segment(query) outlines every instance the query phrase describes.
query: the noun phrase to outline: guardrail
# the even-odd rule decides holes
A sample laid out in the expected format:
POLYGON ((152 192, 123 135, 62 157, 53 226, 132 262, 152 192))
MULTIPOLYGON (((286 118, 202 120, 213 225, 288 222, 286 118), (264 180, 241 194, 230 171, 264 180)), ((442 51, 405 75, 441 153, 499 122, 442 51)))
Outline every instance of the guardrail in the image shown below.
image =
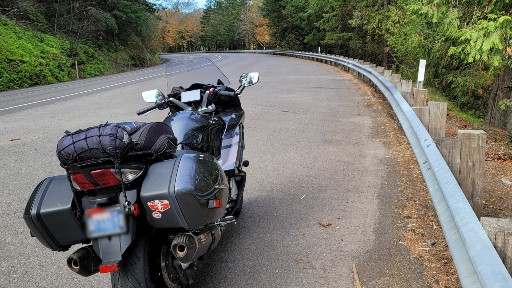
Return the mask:
POLYGON ((396 114, 415 154, 430 194, 443 230, 458 274, 463 287, 512 287, 512 279, 477 218, 463 192, 430 135, 412 109, 395 87, 387 80, 373 69, 361 64, 343 57, 328 55, 298 52, 274 51, 268 51, 267 54, 296 57, 326 63, 337 67, 344 66, 359 73, 372 82, 388 100, 396 114))

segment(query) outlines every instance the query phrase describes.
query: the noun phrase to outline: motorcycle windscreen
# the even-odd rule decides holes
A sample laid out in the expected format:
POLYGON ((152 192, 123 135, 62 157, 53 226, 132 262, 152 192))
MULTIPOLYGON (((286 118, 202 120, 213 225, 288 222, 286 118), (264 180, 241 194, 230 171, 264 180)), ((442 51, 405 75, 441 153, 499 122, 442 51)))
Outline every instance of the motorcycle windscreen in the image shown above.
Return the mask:
POLYGON ((178 55, 180 56, 170 56, 165 56, 169 61, 166 65, 165 70, 168 93, 171 93, 173 87, 178 87, 180 86, 186 88, 195 83, 210 84, 217 85, 219 80, 225 85, 229 86, 230 82, 228 79, 214 63, 211 59, 204 57, 178 55))

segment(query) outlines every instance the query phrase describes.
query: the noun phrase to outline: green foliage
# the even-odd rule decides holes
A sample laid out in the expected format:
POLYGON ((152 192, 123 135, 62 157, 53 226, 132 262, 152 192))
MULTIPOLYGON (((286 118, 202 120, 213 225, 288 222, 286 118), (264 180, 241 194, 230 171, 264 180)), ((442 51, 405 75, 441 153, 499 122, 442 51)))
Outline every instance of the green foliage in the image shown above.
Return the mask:
POLYGON ((151 3, 145 0, 68 0, 64 1, 44 0, 2 0, 0 4, 0 12, 6 11, 4 15, 15 22, 31 28, 34 30, 49 34, 75 42, 83 43, 97 50, 106 49, 111 52, 117 49, 126 50, 135 66, 145 66, 153 63, 154 56, 159 52, 160 47, 154 44, 154 35, 159 23, 154 15, 155 9, 151 3))
POLYGON ((499 69, 504 65, 511 65, 510 57, 512 54, 509 49, 512 45, 512 17, 508 16, 501 16, 490 14, 485 19, 479 20, 477 24, 460 30, 455 34, 459 39, 459 45, 450 48, 449 53, 452 55, 458 55, 464 60, 469 63, 478 62, 488 66, 492 69, 499 69), (505 53, 506 57, 503 57, 505 53))
POLYGON ((206 3, 206 8, 201 19, 201 32, 202 30, 201 42, 204 47, 210 50, 239 49, 247 48, 248 44, 246 38, 244 35, 243 27, 244 21, 248 20, 244 17, 242 17, 243 9, 247 9, 248 1, 244 0, 211 0, 206 3))
POLYGON ((98 54, 94 49, 82 44, 72 44, 72 42, 59 39, 55 37, 36 32, 24 30, 16 25, 0 16, 0 35, 2 35, 2 40, 0 43, 0 91, 23 88, 32 86, 49 84, 76 79, 75 64, 75 59, 79 64, 81 77, 89 77, 101 75, 110 68, 109 62, 103 57, 98 54))

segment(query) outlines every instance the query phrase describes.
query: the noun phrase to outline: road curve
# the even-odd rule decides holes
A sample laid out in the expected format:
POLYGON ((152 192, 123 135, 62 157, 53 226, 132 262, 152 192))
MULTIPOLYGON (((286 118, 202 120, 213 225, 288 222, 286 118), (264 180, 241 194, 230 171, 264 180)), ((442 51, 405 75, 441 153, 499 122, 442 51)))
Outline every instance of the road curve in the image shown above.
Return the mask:
MULTIPOLYGON (((259 71, 262 79, 256 86, 248 88, 242 97, 242 104, 246 112, 246 158, 250 160, 244 210, 237 224, 228 228, 216 250, 197 267, 196 287, 353 287, 351 271, 354 264, 368 276, 363 282, 368 287, 424 287, 419 271, 398 242, 393 219, 393 206, 398 180, 396 161, 382 143, 373 139, 379 128, 374 109, 366 103, 364 92, 338 72, 324 65, 295 59, 265 55, 235 54, 209 54, 232 82, 236 83, 241 72, 259 71)), ((83 278, 68 270, 64 261, 71 252, 50 252, 30 236, 22 218, 23 210, 33 188, 44 177, 64 173, 55 156, 55 144, 66 129, 71 131, 100 123, 129 120, 160 121, 166 114, 158 111, 139 119, 134 112, 145 106, 139 92, 156 88, 166 89, 161 66, 137 71, 124 76, 116 75, 0 94, 0 170, 1 174, 0 227, 0 287, 109 287, 109 275, 99 275, 83 278)))

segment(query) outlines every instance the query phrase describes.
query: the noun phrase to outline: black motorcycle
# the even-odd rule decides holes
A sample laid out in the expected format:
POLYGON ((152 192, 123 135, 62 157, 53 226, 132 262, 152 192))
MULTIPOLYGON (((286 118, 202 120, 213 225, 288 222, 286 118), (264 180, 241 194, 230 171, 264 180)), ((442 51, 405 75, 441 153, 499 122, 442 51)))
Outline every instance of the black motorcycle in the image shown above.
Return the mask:
POLYGON ((246 178, 243 168, 250 164, 243 159, 244 143, 244 114, 239 98, 244 89, 259 82, 259 73, 244 73, 240 78, 240 86, 235 90, 227 86, 230 82, 208 58, 191 57, 170 60, 166 67, 169 95, 157 90, 142 92, 143 100, 154 104, 137 112, 139 116, 157 109, 170 111, 163 122, 138 122, 108 123, 73 132, 66 132, 57 145, 57 155, 67 174, 46 178, 37 185, 26 206, 24 218, 32 236, 36 237, 43 245, 55 251, 66 251, 74 244, 85 244, 67 258, 67 265, 71 270, 83 276, 88 276, 98 273, 111 273, 112 287, 181 287, 192 283, 192 272, 197 261, 216 246, 226 225, 234 222, 241 212, 246 178))

